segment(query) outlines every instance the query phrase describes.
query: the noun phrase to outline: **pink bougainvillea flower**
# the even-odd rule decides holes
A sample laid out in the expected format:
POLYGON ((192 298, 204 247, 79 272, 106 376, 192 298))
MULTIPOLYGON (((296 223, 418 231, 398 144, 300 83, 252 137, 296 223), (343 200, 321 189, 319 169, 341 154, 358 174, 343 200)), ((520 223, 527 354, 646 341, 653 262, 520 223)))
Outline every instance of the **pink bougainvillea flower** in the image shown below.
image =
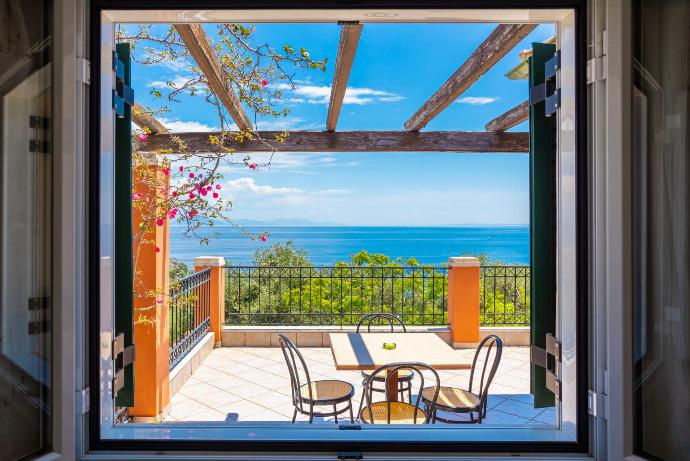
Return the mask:
POLYGON ((261 241, 265 241, 263 242, 267 241, 267 237, 266 235, 262 235, 261 237, 261 241))
POLYGON ((158 304, 162 304, 163 302, 163 298, 162 296, 158 296, 156 300, 156 301, 158 304))
POLYGON ((141 194, 137 193, 133 193, 135 194, 132 194, 132 200, 139 200, 137 199, 141 198, 141 194))
POLYGON ((189 198, 192 199, 196 196, 194 193, 195 192, 190 192, 189 194, 189 198))
POLYGON ((217 199, 219 196, 219 194, 215 192, 212 195, 214 199, 217 199))
POLYGON ((212 189, 212 188, 210 185, 206 187, 207 192, 208 191, 211 191, 212 189))
POLYGON ((146 134, 139 134, 137 137, 140 141, 145 142, 148 140, 148 135, 146 134))
POLYGON ((263 79, 261 81, 261 85, 265 87, 269 84, 268 83, 267 80, 263 79))
POLYGON ((159 218, 158 220, 157 218, 156 225, 159 226, 163 226, 164 222, 165 221, 161 218, 159 218))
POLYGON ((175 218, 176 216, 176 210, 172 210, 168 215, 171 220, 175 218))
POLYGON ((165 168, 163 171, 163 173, 167 176, 171 175, 170 174, 170 168, 165 168))
POLYGON ((248 168, 252 169, 256 169, 257 168, 257 164, 255 163, 250 163, 249 165, 248 163, 248 168))
POLYGON ((199 212, 194 209, 192 209, 189 213, 189 217, 192 218, 198 214, 198 213, 199 212))
POLYGON ((216 183, 215 188, 219 190, 220 188, 221 190, 221 185, 219 184, 217 184, 216 183))
POLYGON ((181 173, 184 169, 184 167, 182 166, 181 167, 180 165, 179 170, 181 173))
POLYGON ((194 178, 195 176, 195 174, 194 173, 190 173, 189 176, 189 178, 194 178))
POLYGON ((177 191, 173 191, 172 194, 173 197, 177 197, 178 196, 178 192, 177 191))
POLYGON ((201 195, 204 196, 206 196, 208 192, 204 189, 201 190, 201 195))
POLYGON ((155 247, 155 252, 158 253, 161 251, 159 247, 155 247))

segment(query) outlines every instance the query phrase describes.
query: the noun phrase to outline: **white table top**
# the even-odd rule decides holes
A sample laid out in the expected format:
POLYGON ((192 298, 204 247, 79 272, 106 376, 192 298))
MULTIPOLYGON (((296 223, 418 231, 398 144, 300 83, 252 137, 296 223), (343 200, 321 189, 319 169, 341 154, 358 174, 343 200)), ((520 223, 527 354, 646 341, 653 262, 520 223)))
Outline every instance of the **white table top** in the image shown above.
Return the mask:
POLYGON ((454 349, 434 333, 407 333, 374 332, 370 333, 330 333, 331 348, 337 370, 371 370, 390 363, 399 362, 421 362, 440 370, 465 369, 471 368, 471 364, 454 349), (396 348, 392 350, 383 349, 383 342, 396 344, 396 348))

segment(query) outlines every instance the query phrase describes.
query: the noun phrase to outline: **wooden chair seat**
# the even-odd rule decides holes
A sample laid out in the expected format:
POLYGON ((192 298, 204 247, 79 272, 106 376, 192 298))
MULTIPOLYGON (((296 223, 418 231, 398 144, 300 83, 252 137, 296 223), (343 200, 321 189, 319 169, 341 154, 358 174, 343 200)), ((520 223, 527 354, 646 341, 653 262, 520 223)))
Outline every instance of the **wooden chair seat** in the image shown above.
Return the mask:
MULTIPOLYGON (((390 402, 390 424, 424 424, 426 420, 426 415, 425 411, 409 403, 403 402, 390 402), (415 409, 416 411, 416 421, 415 418, 415 409)), ((359 416, 361 421, 368 424, 388 424, 388 403, 384 401, 382 402, 376 402, 370 405, 363 407, 359 416)))
MULTIPOLYGON (((473 393, 459 388, 453 387, 441 386, 436 404, 437 410, 453 412, 464 412, 477 411, 481 401, 480 397, 473 393)), ((421 396, 423 401, 427 404, 432 401, 436 388, 434 387, 427 387, 422 390, 421 396)))
POLYGON ((354 387, 348 382, 337 380, 321 380, 311 382, 310 385, 305 384, 300 387, 300 394, 302 399, 307 402, 312 402, 316 404, 326 404, 337 403, 349 400, 354 394, 354 387), (311 388, 311 392, 312 398, 310 399, 309 385, 311 388))

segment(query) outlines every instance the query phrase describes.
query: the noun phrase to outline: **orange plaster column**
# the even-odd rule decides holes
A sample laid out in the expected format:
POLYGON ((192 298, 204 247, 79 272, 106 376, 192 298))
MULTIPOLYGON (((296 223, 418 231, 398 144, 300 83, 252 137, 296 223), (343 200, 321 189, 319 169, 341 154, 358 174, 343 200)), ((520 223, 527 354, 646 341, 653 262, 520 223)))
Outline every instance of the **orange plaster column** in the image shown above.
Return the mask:
MULTIPOLYGON (((169 368, 169 317, 168 313, 170 232, 168 220, 161 226, 154 224, 146 231, 139 245, 135 240, 133 251, 136 262, 134 288, 134 341, 135 345, 134 378, 134 407, 130 408, 130 414, 143 420, 159 416, 166 408, 170 399, 169 368)), ((144 197, 155 197, 160 199, 169 187, 169 178, 165 175, 156 154, 145 154, 148 165, 133 173, 133 192, 144 197), (155 174, 157 179, 158 187, 153 188, 150 182, 141 178, 144 171, 155 174)), ((142 211, 133 208, 133 231, 135 236, 143 219, 142 211)))
POLYGON ((225 261, 223 257, 201 256, 194 259, 195 272, 210 268, 210 298, 209 302, 210 308, 210 318, 211 330, 214 334, 214 343, 215 347, 221 347, 221 331, 225 318, 225 280, 224 271, 225 261))
POLYGON ((452 343, 454 347, 461 347, 479 342, 481 337, 479 329, 480 323, 480 262, 478 258, 472 257, 450 257, 449 261, 448 280, 448 318, 450 326, 452 343))

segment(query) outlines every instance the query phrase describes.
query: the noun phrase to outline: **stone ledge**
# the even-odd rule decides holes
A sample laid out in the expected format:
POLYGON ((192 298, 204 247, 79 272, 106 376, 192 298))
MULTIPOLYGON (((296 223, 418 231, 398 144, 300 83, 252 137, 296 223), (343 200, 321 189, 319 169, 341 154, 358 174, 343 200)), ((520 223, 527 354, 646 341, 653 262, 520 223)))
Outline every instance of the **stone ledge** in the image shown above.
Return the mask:
POLYGON ((189 379, 199 366, 208 356, 214 348, 214 332, 209 332, 200 340, 170 372, 169 376, 170 388, 170 399, 178 392, 185 382, 189 379))
MULTIPOLYGON (((244 327, 234 326, 224 326, 221 331, 221 347, 279 347, 278 334, 283 333, 299 347, 330 347, 329 334, 337 332, 354 332, 357 327, 351 326, 342 328, 333 326, 248 326, 244 327)), ((486 327, 480 329, 481 338, 493 333, 501 338, 505 346, 529 346, 530 331, 529 327, 486 327)), ((443 326, 409 326, 407 332, 433 332, 450 344, 450 330, 443 326)), ((462 348, 475 348, 477 343, 467 344, 457 343, 453 347, 462 348)))

